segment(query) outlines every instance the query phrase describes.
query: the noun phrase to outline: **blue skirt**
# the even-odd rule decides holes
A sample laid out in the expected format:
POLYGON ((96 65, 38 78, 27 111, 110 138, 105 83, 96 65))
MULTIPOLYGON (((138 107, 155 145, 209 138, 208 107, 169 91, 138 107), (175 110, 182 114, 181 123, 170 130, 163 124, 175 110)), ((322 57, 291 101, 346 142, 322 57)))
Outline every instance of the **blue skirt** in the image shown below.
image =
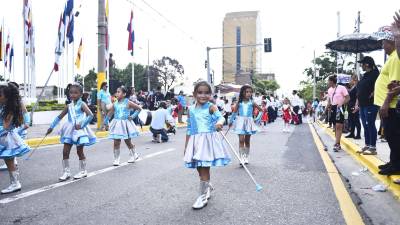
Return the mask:
POLYGON ((17 130, 12 130, 0 137, 0 159, 10 159, 16 157, 20 157, 29 152, 30 148, 24 141, 16 131, 17 130))

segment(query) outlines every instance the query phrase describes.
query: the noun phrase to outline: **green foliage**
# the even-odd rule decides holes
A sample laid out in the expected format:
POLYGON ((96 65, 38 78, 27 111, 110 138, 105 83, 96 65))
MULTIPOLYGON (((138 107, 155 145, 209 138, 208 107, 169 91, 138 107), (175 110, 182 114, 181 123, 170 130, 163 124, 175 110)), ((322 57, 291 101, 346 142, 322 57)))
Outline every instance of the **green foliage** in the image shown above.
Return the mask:
POLYGON ((155 74, 164 89, 165 93, 167 91, 180 81, 183 79, 184 72, 184 68, 183 67, 179 62, 178 60, 171 58, 167 56, 163 56, 162 58, 153 62, 153 66, 155 74))
MULTIPOLYGON (((309 80, 307 81, 301 81, 300 83, 301 87, 299 91, 299 93, 305 101, 312 101, 313 97, 313 82, 309 80)), ((320 98, 327 89, 328 89, 327 84, 323 79, 322 81, 318 81, 316 84, 316 98, 320 98)))
POLYGON ((278 88, 279 90, 280 86, 276 81, 277 80, 255 80, 254 85, 256 92, 258 92, 264 95, 265 94, 268 92, 275 92, 278 88))
MULTIPOLYGON (((52 100, 48 101, 40 101, 37 108, 36 107, 35 112, 42 111, 63 110, 61 109, 63 109, 65 105, 63 104, 58 104, 57 100, 52 100)), ((30 104, 32 105, 27 105, 26 107, 28 111, 31 111, 33 106, 34 106, 34 103, 30 104)))

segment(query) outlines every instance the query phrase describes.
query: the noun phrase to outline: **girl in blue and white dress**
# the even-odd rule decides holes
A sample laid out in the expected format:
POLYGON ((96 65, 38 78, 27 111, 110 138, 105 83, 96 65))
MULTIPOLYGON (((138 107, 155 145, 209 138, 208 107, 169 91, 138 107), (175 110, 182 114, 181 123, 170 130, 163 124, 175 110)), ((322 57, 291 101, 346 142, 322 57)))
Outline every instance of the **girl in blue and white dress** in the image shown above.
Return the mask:
POLYGON ((64 123, 60 131, 60 142, 64 144, 63 151, 63 158, 62 163, 63 169, 63 173, 61 177, 59 177, 59 181, 65 181, 71 177, 69 162, 69 157, 72 146, 76 144, 77 154, 79 158, 79 172, 72 178, 76 179, 80 179, 87 176, 86 165, 86 158, 84 154, 84 146, 89 146, 96 143, 96 137, 93 131, 88 126, 93 118, 93 114, 85 103, 81 99, 83 90, 81 84, 75 83, 70 86, 69 92, 71 103, 65 106, 60 115, 55 118, 47 132, 46 135, 50 134, 66 114, 68 117, 68 121, 64 123))
MULTIPOLYGON (((22 139, 26 139, 27 134, 27 130, 29 127, 31 121, 30 119, 30 115, 26 108, 26 107, 22 100, 21 96, 20 95, 21 101, 21 109, 23 116, 23 122, 21 125, 21 126, 15 128, 17 132, 21 137, 22 139)), ((9 82, 9 84, 14 85, 18 91, 19 94, 19 85, 15 82, 9 82)), ((7 170, 7 166, 8 165, 4 164, 0 166, 0 170, 7 170)), ((15 157, 14 160, 15 165, 17 166, 17 157, 15 157)))
POLYGON ((222 129, 224 122, 224 118, 216 106, 209 102, 212 91, 211 87, 206 81, 200 81, 195 86, 193 95, 196 100, 195 104, 189 107, 188 111, 187 128, 184 157, 185 166, 188 168, 196 168, 200 178, 200 195, 196 200, 192 207, 195 209, 200 209, 207 205, 212 189, 210 182, 210 167, 215 166, 224 166, 230 163, 231 159, 230 155, 228 151, 228 147, 222 136, 216 132, 222 129))
POLYGON ((110 124, 109 129, 109 138, 114 140, 114 159, 113 166, 120 166, 120 148, 121 140, 123 139, 128 147, 130 159, 129 157, 128 163, 134 163, 139 157, 135 149, 135 145, 131 143, 131 138, 139 136, 139 131, 135 124, 133 120, 137 117, 141 110, 141 107, 129 100, 130 94, 130 90, 123 86, 118 88, 116 93, 117 101, 114 103, 105 119, 105 124, 108 125, 110 116, 114 113, 114 117, 110 124), (135 110, 134 114, 130 114, 131 110, 135 110))
POLYGON ((239 135, 239 154, 245 164, 248 164, 248 160, 250 149, 250 141, 251 135, 256 134, 258 130, 256 124, 260 120, 262 115, 262 111, 261 107, 256 104, 252 99, 253 89, 250 85, 243 85, 240 91, 238 103, 234 106, 231 118, 230 117, 229 127, 234 126, 233 132, 239 135), (256 108, 258 109, 258 113, 257 117, 253 120, 253 113, 256 108))
POLYGON ((1 193, 4 194, 15 192, 21 190, 21 184, 19 180, 19 173, 15 165, 14 158, 19 157, 25 154, 30 151, 30 148, 25 144, 23 140, 17 132, 16 127, 20 127, 23 122, 22 105, 20 96, 17 88, 13 85, 9 83, 0 84, 0 159, 4 159, 5 162, 10 175, 10 186, 5 189, 1 190, 1 193))

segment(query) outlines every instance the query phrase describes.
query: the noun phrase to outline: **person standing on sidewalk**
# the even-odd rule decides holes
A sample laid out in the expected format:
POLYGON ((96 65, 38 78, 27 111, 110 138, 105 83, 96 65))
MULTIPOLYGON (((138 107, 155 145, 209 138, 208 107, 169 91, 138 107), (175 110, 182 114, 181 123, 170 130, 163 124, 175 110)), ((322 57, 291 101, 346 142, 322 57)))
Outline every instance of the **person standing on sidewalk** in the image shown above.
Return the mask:
POLYGON ((106 81, 101 84, 101 88, 97 95, 97 104, 99 108, 102 119, 102 123, 103 123, 100 128, 102 130, 109 130, 106 128, 108 127, 104 125, 104 120, 108 110, 107 109, 107 105, 111 104, 111 96, 109 92, 107 90, 108 86, 106 81))
POLYGON ((349 92, 350 99, 347 105, 349 126, 350 126, 350 134, 349 134, 345 137, 348 138, 361 139, 361 134, 360 136, 361 130, 360 117, 358 107, 356 110, 357 94, 358 87, 357 86, 358 82, 358 78, 357 75, 353 75, 350 82, 351 88, 349 92), (355 133, 357 129, 357 134, 355 134, 355 133))
POLYGON ((344 116, 344 111, 342 106, 346 104, 350 99, 347 89, 343 86, 337 84, 337 78, 334 74, 328 77, 328 85, 329 87, 328 92, 329 100, 328 104, 330 105, 331 113, 331 120, 334 126, 335 130, 335 134, 336 138, 334 147, 333 148, 334 151, 337 152, 341 149, 340 141, 343 130, 344 116))
POLYGON ((364 130, 365 146, 357 153, 362 153, 368 155, 376 155, 376 151, 377 131, 375 123, 376 118, 379 107, 373 104, 374 102, 374 89, 375 83, 379 75, 379 71, 376 66, 373 58, 366 56, 362 60, 358 61, 365 72, 361 79, 357 85, 357 100, 354 109, 355 111, 359 110, 360 116, 364 130))
POLYGON ((396 107, 398 97, 395 92, 392 91, 400 80, 400 61, 398 57, 397 52, 395 49, 395 39, 389 27, 383 27, 377 34, 382 41, 384 51, 389 56, 380 73, 375 83, 374 100, 374 105, 380 106, 380 110, 379 112, 382 118, 386 137, 390 150, 390 162, 384 165, 379 166, 379 174, 384 175, 396 175, 400 174, 400 117, 397 112, 396 107))

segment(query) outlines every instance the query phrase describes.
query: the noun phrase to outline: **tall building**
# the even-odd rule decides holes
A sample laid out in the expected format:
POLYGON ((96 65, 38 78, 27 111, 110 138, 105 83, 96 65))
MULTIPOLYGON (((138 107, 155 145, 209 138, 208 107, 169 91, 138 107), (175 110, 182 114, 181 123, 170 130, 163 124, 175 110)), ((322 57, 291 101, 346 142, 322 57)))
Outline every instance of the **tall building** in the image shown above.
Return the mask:
MULTIPOLYGON (((251 83, 252 77, 250 77, 256 73, 261 72, 261 59, 263 46, 249 47, 223 48, 223 83, 249 84, 251 83)), ((259 13, 258 11, 245 11, 241 12, 232 12, 226 14, 223 23, 223 46, 234 46, 242 44, 257 44, 262 43, 261 28, 259 13)))

